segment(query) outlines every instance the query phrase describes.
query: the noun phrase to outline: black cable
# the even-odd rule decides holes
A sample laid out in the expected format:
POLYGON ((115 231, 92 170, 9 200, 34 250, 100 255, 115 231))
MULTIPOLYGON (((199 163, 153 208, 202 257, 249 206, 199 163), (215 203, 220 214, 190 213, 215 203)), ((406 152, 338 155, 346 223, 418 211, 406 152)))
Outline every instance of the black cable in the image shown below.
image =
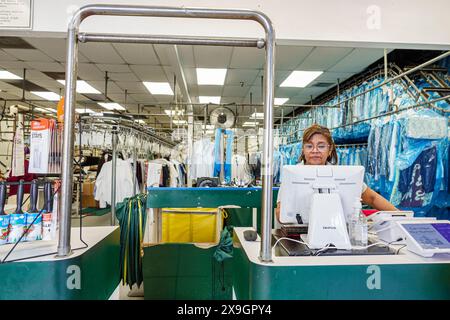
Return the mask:
POLYGON ((401 249, 402 249, 407 246, 406 244, 404 245, 397 250, 395 254, 398 255, 401 249))

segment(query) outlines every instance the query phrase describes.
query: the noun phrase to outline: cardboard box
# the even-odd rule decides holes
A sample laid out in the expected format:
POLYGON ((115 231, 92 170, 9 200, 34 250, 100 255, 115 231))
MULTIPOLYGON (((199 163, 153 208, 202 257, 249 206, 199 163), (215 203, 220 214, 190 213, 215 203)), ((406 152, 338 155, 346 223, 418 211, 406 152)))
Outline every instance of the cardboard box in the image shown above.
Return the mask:
POLYGON ((87 181, 82 183, 82 195, 88 195, 93 196, 94 194, 94 192, 95 182, 87 181))
POLYGON ((82 195, 81 202, 82 200, 82 207, 85 208, 95 208, 97 207, 97 203, 95 200, 93 195, 82 195))

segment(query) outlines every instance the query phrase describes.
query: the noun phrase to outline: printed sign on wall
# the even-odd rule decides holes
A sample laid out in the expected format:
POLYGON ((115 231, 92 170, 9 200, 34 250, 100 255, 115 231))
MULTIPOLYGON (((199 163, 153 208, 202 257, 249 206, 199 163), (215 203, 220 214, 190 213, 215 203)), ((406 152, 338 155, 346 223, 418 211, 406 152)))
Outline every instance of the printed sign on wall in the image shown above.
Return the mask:
POLYGON ((14 28, 23 29, 31 29, 32 25, 32 0, 0 0, 0 29, 16 29, 14 28))

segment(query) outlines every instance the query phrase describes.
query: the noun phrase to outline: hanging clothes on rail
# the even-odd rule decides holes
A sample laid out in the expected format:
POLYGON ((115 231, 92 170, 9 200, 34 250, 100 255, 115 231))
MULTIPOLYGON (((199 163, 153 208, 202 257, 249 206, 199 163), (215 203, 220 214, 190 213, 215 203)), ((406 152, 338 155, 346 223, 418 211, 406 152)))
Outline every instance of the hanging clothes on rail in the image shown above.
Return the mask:
POLYGON ((232 158, 232 164, 231 173, 232 171, 231 182, 234 184, 238 186, 245 186, 251 183, 252 179, 252 175, 251 175, 249 166, 246 157, 242 155, 235 154, 232 158))
POLYGON ((212 177, 214 174, 214 144, 209 138, 205 138, 194 142, 193 147, 192 154, 190 175, 190 179, 196 179, 204 177, 212 177))
MULTIPOLYGON (((129 162, 121 159, 117 159, 116 166, 116 198, 115 204, 122 202, 125 198, 130 197, 139 192, 138 185, 133 193, 133 185, 134 177, 132 168, 129 162)), ((112 174, 112 161, 108 161, 103 166, 96 180, 95 184, 94 197, 99 203, 100 208, 105 208, 107 204, 111 205, 111 196, 112 174)))

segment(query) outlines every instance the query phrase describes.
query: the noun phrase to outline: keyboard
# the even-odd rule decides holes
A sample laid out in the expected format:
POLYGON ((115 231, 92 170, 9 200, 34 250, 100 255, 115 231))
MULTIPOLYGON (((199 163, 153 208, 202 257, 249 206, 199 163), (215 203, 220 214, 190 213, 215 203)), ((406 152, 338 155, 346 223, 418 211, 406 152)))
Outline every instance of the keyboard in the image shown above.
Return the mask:
POLYGON ((299 238, 301 234, 307 234, 308 232, 308 226, 304 224, 300 224, 302 225, 282 225, 281 228, 282 235, 286 237, 299 238))

